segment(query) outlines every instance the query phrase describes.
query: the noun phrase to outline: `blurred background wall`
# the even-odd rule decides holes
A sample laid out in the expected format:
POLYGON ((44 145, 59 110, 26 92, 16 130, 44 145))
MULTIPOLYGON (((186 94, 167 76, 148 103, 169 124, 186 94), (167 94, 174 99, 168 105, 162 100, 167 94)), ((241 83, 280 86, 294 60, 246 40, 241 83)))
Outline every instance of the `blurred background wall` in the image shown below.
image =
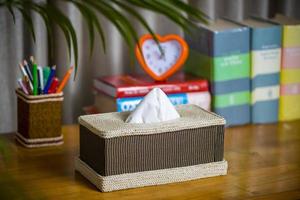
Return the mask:
MULTIPOLYGON (((12 132, 16 130, 16 98, 14 90, 17 86, 17 79, 21 75, 17 64, 24 59, 32 55, 36 58, 38 64, 46 66, 57 64, 57 69, 58 77, 62 77, 70 65, 74 64, 73 60, 69 61, 65 41, 61 32, 57 30, 54 37, 55 43, 54 60, 49 59, 46 33, 44 25, 39 16, 33 14, 36 36, 36 41, 34 44, 21 16, 17 12, 16 17, 16 23, 14 24, 13 19, 7 9, 0 8, 0 96, 0 133, 8 132, 12 132)), ((63 108, 63 121, 65 124, 76 123, 78 115, 82 114, 82 108, 93 103, 92 84, 93 77, 103 75, 111 75, 124 73, 143 72, 130 58, 128 48, 115 28, 108 22, 104 18, 100 16, 103 27, 105 27, 105 32, 107 44, 107 51, 104 55, 99 39, 97 38, 93 54, 90 56, 89 52, 87 28, 83 21, 82 17, 75 7, 59 2, 59 6, 71 20, 75 27, 78 35, 79 51, 79 59, 78 74, 75 81, 70 81, 64 91, 65 97, 63 108)), ((223 17, 239 21, 253 15, 259 16, 264 18, 271 17, 277 12, 300 19, 300 0, 188 0, 188 2, 202 10, 212 20, 223 17)), ((182 31, 174 24, 164 17, 145 10, 139 10, 146 19, 155 32, 162 35, 172 33, 182 35, 182 31)), ((135 24, 140 36, 145 32, 139 24, 135 24)))

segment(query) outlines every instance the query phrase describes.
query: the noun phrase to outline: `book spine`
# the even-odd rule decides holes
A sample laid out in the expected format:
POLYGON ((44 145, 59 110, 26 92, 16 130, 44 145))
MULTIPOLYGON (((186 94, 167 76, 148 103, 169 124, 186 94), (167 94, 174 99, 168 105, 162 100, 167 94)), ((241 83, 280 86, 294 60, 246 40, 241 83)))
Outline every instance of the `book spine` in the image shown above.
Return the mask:
POLYGON ((251 119, 253 123, 273 123, 278 121, 279 92, 279 78, 281 58, 281 43, 282 33, 281 26, 277 26, 273 25, 275 26, 260 28, 252 28, 251 35, 251 103, 252 103, 251 110, 252 115, 251 119))
POLYGON ((246 124, 250 122, 250 29, 246 27, 242 27, 240 28, 226 31, 214 34, 214 48, 212 60, 212 66, 213 70, 212 79, 214 83, 213 85, 212 92, 214 94, 213 101, 215 112, 225 117, 228 126, 232 126, 246 124), (225 89, 224 86, 228 86, 225 89))
POLYGON ((209 31, 204 28, 199 28, 193 36, 187 36, 187 40, 192 47, 190 51, 190 55, 186 65, 185 66, 185 71, 192 74, 207 78, 210 80, 211 91, 213 96, 213 110, 218 114, 222 115, 226 119, 227 125, 231 126, 236 125, 246 124, 250 122, 250 56, 249 52, 250 48, 250 30, 246 27, 241 27, 224 31, 215 32, 209 31), (228 99, 226 104, 218 99, 228 99), (207 42, 200 42, 198 41, 209 41, 207 42))
MULTIPOLYGON (((196 92, 192 93, 187 93, 169 94, 168 96, 173 105, 190 104, 194 104, 199 106, 207 110, 210 110, 211 97, 209 92, 196 92)), ((118 98, 116 99, 117 109, 118 112, 129 111, 131 111, 135 109, 135 108, 143 98, 144 97, 127 97, 125 98, 118 98)))
POLYGON ((144 96, 148 93, 154 88, 156 87, 162 89, 166 94, 183 93, 195 92, 208 91, 208 82, 205 80, 201 81, 193 81, 185 82, 174 84, 156 84, 144 86, 128 87, 122 87, 116 88, 116 96, 114 96, 118 98, 129 97, 144 96))
POLYGON ((299 104, 300 100, 300 90, 298 89, 300 84, 300 36, 299 38, 300 32, 300 25, 291 25, 289 26, 287 25, 283 27, 282 57, 280 77, 280 89, 279 112, 279 121, 286 121, 300 119, 300 108, 299 104))

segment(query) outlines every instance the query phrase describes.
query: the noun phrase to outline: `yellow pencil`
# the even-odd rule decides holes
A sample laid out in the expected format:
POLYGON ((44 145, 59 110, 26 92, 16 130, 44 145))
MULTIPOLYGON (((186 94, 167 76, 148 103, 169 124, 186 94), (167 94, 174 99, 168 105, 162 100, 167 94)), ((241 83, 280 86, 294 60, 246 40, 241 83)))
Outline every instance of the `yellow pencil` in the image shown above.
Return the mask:
POLYGON ((73 66, 71 66, 69 70, 68 70, 60 84, 57 89, 56 93, 60 93, 64 88, 67 82, 68 81, 73 70, 73 66))

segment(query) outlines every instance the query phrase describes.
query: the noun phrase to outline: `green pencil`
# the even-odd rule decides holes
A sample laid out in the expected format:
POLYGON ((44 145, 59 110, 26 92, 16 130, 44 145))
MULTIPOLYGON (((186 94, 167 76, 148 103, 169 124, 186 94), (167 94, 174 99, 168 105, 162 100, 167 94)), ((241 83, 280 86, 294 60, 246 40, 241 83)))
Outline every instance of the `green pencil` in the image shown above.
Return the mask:
POLYGON ((43 75, 44 81, 43 79, 44 83, 44 86, 46 86, 47 81, 50 74, 51 69, 49 68, 51 67, 46 66, 44 67, 43 68, 43 75))
POLYGON ((33 64, 33 69, 32 67, 33 73, 33 95, 38 95, 38 76, 37 65, 35 64, 33 64))

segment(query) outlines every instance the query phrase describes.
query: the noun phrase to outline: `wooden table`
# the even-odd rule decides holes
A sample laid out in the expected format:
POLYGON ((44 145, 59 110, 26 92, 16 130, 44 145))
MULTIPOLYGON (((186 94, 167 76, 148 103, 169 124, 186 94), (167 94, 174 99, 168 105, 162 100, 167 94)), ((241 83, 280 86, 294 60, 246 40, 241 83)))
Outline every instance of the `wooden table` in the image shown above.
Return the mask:
POLYGON ((0 138, 8 141, 8 145, 11 149, 10 161, 5 165, 0 159, 0 170, 6 172, 6 176, 0 176, 0 188, 8 193, 12 191, 7 188, 8 182, 14 182, 20 186, 17 191, 23 192, 31 197, 44 197, 50 199, 136 199, 140 200, 151 199, 268 199, 300 199, 300 120, 295 122, 275 124, 271 125, 250 125, 232 128, 227 128, 225 136, 225 159, 227 159, 229 164, 229 170, 227 176, 209 178, 205 179, 172 184, 120 191, 109 193, 101 193, 96 188, 77 172, 74 172, 74 158, 78 156, 79 148, 79 130, 77 125, 63 127, 63 131, 65 144, 59 147, 35 149, 27 149, 22 147, 15 142, 12 134, 0 136, 0 138))

